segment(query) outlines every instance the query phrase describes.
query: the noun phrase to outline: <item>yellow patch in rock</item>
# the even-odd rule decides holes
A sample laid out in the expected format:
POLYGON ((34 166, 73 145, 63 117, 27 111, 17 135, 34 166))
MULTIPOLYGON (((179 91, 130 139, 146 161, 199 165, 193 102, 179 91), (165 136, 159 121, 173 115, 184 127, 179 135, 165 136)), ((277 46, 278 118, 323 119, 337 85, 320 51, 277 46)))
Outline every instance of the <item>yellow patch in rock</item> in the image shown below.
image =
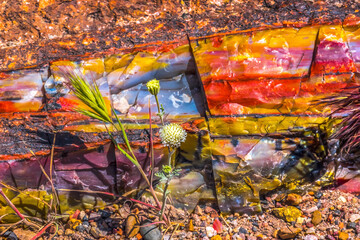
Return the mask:
POLYGON ((302 214, 301 210, 300 210, 295 207, 291 206, 286 206, 288 207, 278 208, 274 209, 273 212, 276 217, 281 218, 288 222, 295 222, 302 214))

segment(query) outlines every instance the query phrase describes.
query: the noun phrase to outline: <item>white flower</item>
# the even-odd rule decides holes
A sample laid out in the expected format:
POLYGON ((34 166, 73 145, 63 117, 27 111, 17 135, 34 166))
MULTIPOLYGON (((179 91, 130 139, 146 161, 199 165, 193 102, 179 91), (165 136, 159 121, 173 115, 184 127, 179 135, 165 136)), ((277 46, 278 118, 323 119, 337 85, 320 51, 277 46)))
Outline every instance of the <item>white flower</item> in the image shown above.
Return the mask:
POLYGON ((164 145, 167 146, 174 148, 178 148, 181 144, 183 142, 186 140, 187 133, 186 132, 180 125, 173 123, 166 125, 159 130, 161 140, 164 145))

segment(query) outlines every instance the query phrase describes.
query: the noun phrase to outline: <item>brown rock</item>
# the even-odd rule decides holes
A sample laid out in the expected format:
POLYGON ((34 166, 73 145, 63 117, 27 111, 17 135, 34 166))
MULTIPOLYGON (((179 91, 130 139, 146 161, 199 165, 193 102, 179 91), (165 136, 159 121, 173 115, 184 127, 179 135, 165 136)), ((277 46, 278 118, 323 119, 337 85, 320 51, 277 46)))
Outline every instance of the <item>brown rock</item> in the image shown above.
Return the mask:
POLYGON ((301 229, 299 228, 295 228, 291 226, 292 227, 284 227, 282 228, 278 231, 277 236, 278 237, 282 239, 292 239, 296 237, 301 231, 301 229))
POLYGON ((75 232, 74 231, 70 229, 66 229, 65 234, 67 236, 71 235, 75 232))
POLYGON ((302 201, 302 197, 300 195, 293 193, 289 194, 288 195, 286 201, 287 204, 295 206, 299 205, 302 201))
POLYGON ((316 210, 317 211, 314 211, 312 215, 312 219, 311 221, 315 226, 319 224, 322 220, 322 216, 320 211, 316 210))
POLYGON ((134 215, 130 215, 127 219, 126 221, 125 228, 125 234, 127 238, 131 238, 135 236, 139 231, 140 230, 138 217, 134 215))
POLYGON ((195 210, 195 214, 199 215, 199 216, 203 215, 203 211, 200 206, 196 206, 195 210))

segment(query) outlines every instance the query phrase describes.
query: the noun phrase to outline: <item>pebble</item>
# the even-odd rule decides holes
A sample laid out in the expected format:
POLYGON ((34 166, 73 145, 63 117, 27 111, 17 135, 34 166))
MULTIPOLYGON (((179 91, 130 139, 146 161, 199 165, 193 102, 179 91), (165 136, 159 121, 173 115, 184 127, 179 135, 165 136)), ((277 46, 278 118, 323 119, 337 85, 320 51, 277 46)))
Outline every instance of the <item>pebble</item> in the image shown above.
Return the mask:
POLYGON ((206 233, 207 237, 211 238, 212 237, 216 235, 217 234, 216 230, 212 227, 206 227, 206 233))
POLYGON ((6 231, 2 236, 6 238, 4 239, 11 240, 18 240, 18 238, 14 232, 7 230, 9 231, 6 231))
POLYGON ((307 235, 302 239, 307 240, 318 240, 318 238, 314 235, 307 235))
POLYGON ((300 195, 293 193, 289 194, 288 195, 286 201, 287 204, 295 206, 299 205, 302 201, 302 197, 300 195))
POLYGON ((64 233, 62 229, 59 229, 57 233, 59 236, 62 236, 64 233))
POLYGON ((322 216, 320 211, 316 210, 317 211, 314 211, 312 215, 312 219, 311 221, 315 226, 319 224, 322 220, 322 216))
POLYGON ((85 211, 80 211, 79 215, 79 219, 82 220, 83 220, 86 215, 85 211))
POLYGON ((300 210, 295 207, 291 206, 286 206, 288 207, 280 208, 275 208, 273 211, 274 215, 279 218, 281 218, 287 221, 288 222, 294 222, 298 219, 297 218, 301 216, 302 214, 301 210, 300 210))
POLYGON ((310 208, 302 211, 305 213, 308 213, 309 214, 319 209, 318 208, 317 206, 314 206, 310 208))
POLYGON ((111 212, 106 211, 102 210, 99 210, 100 214, 101 214, 101 218, 106 219, 104 218, 109 218, 111 216, 111 212))
POLYGON ((355 222, 360 219, 360 214, 352 214, 349 219, 351 222, 355 222))
POLYGON ((239 233, 247 234, 248 232, 245 228, 241 227, 239 230, 239 233))
MULTIPOLYGON (((215 235, 215 236, 210 239, 212 240, 222 240, 221 236, 219 235, 215 235)), ((150 239, 149 238, 149 240, 150 240, 150 239)))
POLYGON ((76 230, 80 232, 84 232, 85 231, 85 227, 81 224, 77 226, 76 229, 76 230))
POLYGON ((70 229, 66 229, 65 234, 67 236, 71 235, 75 232, 74 231, 70 229))
MULTIPOLYGON (((143 240, 161 240, 162 236, 162 235, 157 225, 150 225, 148 226, 144 226, 140 228, 140 233, 143 238, 143 240)), ((146 221, 141 225, 145 225, 151 223, 150 221, 146 221)), ((190 234, 192 235, 191 231, 190 234)))
POLYGON ((97 229, 93 227, 90 229, 90 234, 96 239, 100 238, 100 235, 97 229))
POLYGON ((339 240, 347 240, 349 237, 348 233, 344 232, 339 232, 339 237, 338 235, 339 240))
POLYGON ((284 227, 282 228, 277 232, 277 236, 281 238, 282 239, 292 239, 296 237, 301 231, 301 229, 300 228, 288 227, 284 227))
POLYGON ((331 235, 326 235, 326 239, 331 240, 336 240, 336 238, 331 235))
POLYGON ((340 201, 344 203, 345 203, 348 201, 344 198, 346 197, 341 196, 337 199, 340 201))
POLYGON ((307 229, 306 234, 314 234, 315 233, 315 229, 316 228, 312 227, 307 229))
POLYGON ((353 229, 356 230, 356 223, 354 222, 350 222, 347 224, 347 228, 349 229, 353 229))
POLYGON ((320 199, 323 195, 323 193, 319 191, 317 191, 314 195, 314 196, 316 199, 320 199))
POLYGON ((91 213, 90 214, 89 219, 92 220, 96 221, 100 219, 101 218, 101 214, 97 212, 93 212, 91 213))

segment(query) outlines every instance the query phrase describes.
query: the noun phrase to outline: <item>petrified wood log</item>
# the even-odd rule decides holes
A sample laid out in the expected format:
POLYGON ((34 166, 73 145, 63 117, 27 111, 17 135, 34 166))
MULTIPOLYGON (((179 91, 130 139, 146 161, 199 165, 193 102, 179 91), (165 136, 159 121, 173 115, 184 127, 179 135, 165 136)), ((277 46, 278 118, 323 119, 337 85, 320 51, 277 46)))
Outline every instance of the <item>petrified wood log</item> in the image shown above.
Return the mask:
MULTIPOLYGON (((330 135, 334 121, 328 121, 327 115, 332 109, 311 105, 310 102, 360 84, 358 77, 360 62, 358 2, 350 1, 334 4, 329 1, 184 1, 170 1, 158 6, 155 2, 137 1, 24 1, 0 5, 3 30, 0 34, 0 70, 0 180, 20 188, 35 188, 48 183, 41 174, 38 161, 48 169, 50 151, 54 144, 55 182, 58 189, 84 189, 123 193, 141 184, 140 177, 133 166, 110 145, 103 124, 89 119, 70 111, 81 104, 64 84, 63 69, 81 74, 91 83, 96 81, 108 105, 112 105, 126 126, 137 156, 146 167, 148 159, 148 110, 152 108, 157 164, 161 163, 168 153, 158 139, 159 120, 156 115, 156 104, 147 102, 151 97, 144 84, 154 78, 160 79, 162 89, 159 96, 166 110, 166 121, 180 123, 188 132, 188 138, 177 154, 178 167, 184 168, 181 177, 171 186, 173 195, 178 204, 192 209, 201 197, 214 199, 215 191, 222 211, 260 211, 260 195, 280 187, 290 188, 323 177, 326 167, 321 158, 309 157, 304 149, 308 147, 316 152, 321 147, 317 135, 306 135, 310 129, 317 127, 330 135), (181 186, 175 186, 179 182, 189 183, 181 186), (36 178, 32 177, 35 171, 40 173, 36 178)), ((358 180, 352 179, 356 183, 345 188, 357 191, 358 180)))

